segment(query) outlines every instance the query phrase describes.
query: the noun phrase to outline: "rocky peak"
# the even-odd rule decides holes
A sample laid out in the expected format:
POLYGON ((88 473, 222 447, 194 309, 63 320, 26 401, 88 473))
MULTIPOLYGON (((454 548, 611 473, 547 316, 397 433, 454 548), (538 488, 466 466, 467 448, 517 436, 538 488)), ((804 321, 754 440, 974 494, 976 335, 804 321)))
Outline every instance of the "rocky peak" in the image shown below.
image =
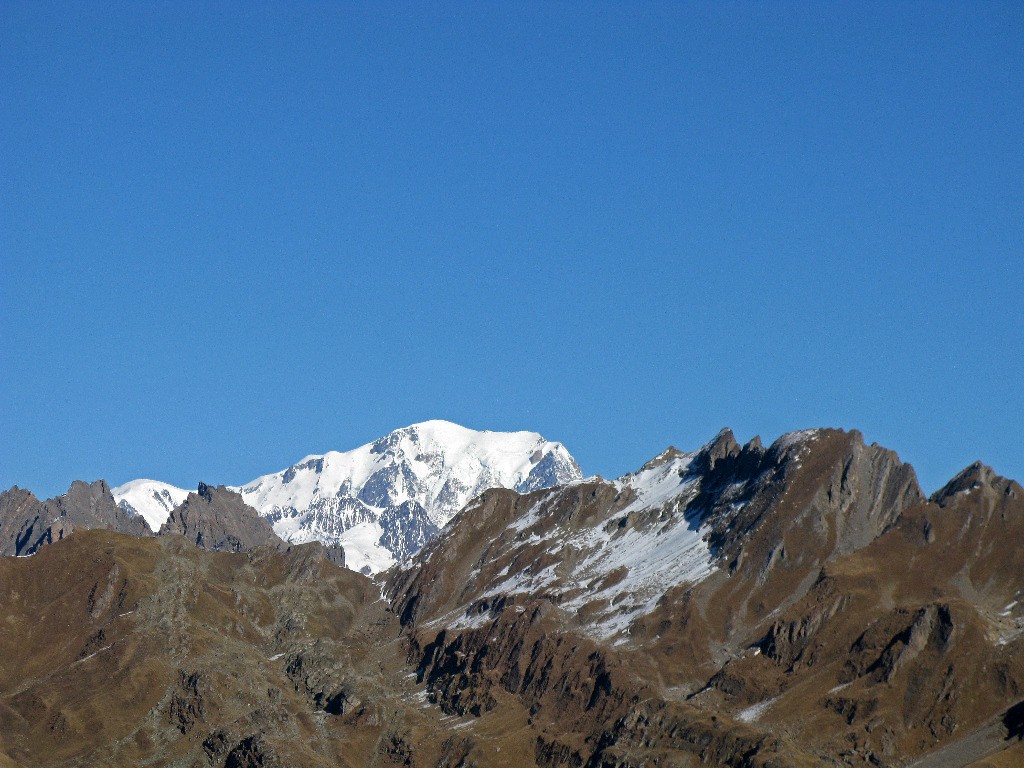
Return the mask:
POLYGON ((740 452, 740 447, 735 438, 731 429, 723 428, 715 438, 698 451, 691 465, 692 471, 697 474, 707 474, 715 470, 719 463, 724 460, 736 457, 740 452))
POLYGON ((247 551, 260 546, 277 546, 280 542, 269 523, 243 501, 241 495, 223 486, 214 487, 200 482, 197 491, 189 494, 185 501, 173 510, 159 531, 160 535, 175 534, 182 535, 203 549, 234 552, 247 551))
POLYGON ((896 453, 877 444, 866 445, 860 432, 851 431, 840 461, 834 466, 823 498, 820 489, 817 499, 825 504, 826 512, 835 515, 837 536, 837 552, 851 552, 866 545, 896 524, 904 510, 925 500, 912 465, 901 462, 896 453))
POLYGON ((636 474, 651 470, 677 459, 683 458, 687 455, 673 446, 670 446, 653 458, 648 461, 638 470, 636 474))
POLYGON ((942 507, 948 506, 955 497, 961 494, 970 494, 980 490, 1000 495, 1021 494, 1021 486, 1016 482, 1000 476, 990 467, 979 461, 975 461, 956 475, 945 485, 931 496, 931 501, 942 507))
POLYGON ((9 489, 0 493, 0 518, 3 514, 3 510, 13 507, 19 507, 26 504, 39 503, 38 498, 29 490, 20 488, 17 484, 9 489))
POLYGON ((106 482, 100 480, 90 483, 74 480, 67 493, 41 503, 33 494, 16 487, 0 495, 0 555, 32 555, 43 546, 65 538, 76 529, 91 529, 100 528, 137 536, 152 535, 143 519, 119 507, 116 503, 106 482))
MULTIPOLYGON (((60 517, 72 527, 91 528, 103 528, 133 535, 150 535, 150 530, 142 518, 129 512, 118 506, 106 481, 98 480, 91 483, 75 480, 65 494, 47 501, 44 505, 54 518, 60 517)), ((70 534, 70 527, 66 532, 70 534)))
POLYGON ((80 480, 74 480, 66 493, 61 497, 73 502, 81 503, 85 499, 89 499, 93 504, 97 500, 105 496, 110 495, 110 489, 105 480, 100 479, 92 482, 88 482, 80 480))
POLYGON ((912 467, 899 461, 898 455, 876 445, 866 446, 859 432, 821 429, 785 434, 766 451, 759 444, 748 445, 738 455, 721 458, 713 471, 701 480, 701 494, 696 502, 712 549, 731 573, 744 576, 759 590, 765 590, 776 600, 787 594, 791 599, 808 589, 819 568, 835 558, 860 549, 896 525, 905 509, 924 500, 912 467))

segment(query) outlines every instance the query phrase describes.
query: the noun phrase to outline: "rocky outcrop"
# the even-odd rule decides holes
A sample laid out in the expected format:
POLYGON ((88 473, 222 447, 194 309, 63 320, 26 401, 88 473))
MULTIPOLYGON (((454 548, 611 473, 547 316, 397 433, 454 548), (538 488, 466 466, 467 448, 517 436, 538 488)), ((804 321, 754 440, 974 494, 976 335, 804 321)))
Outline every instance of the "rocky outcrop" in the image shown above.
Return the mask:
POLYGON ((242 552, 263 546, 275 547, 283 543, 276 535, 269 523, 243 501, 239 494, 223 486, 215 487, 200 483, 196 492, 190 494, 182 504, 172 510, 166 521, 160 529, 159 535, 177 534, 183 536, 200 548, 212 551, 242 552))
POLYGON ((254 734, 243 739, 228 753, 225 763, 225 768, 276 768, 282 764, 273 749, 267 745, 266 741, 261 734, 254 734))
POLYGON ((101 480, 90 483, 75 481, 64 495, 41 502, 29 492, 15 487, 0 495, 0 554, 22 556, 34 554, 42 547, 69 536, 76 528, 85 530, 100 528, 138 536, 153 535, 144 520, 117 506, 106 482, 101 480))
POLYGON ((423 507, 412 501, 406 501, 399 505, 385 508, 378 519, 382 532, 379 543, 399 561, 405 560, 438 534, 439 528, 431 521, 423 507))

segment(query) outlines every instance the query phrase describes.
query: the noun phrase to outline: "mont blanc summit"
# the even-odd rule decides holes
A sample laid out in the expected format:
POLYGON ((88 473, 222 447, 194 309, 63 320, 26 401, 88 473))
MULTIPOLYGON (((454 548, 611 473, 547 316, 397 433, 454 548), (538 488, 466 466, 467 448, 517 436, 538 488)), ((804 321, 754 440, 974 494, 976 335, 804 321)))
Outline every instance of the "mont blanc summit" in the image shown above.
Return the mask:
POLYGON ((534 432, 496 432, 471 430, 446 421, 435 420, 407 426, 351 451, 310 455, 284 470, 257 478, 237 489, 245 501, 270 521, 278 535, 293 544, 313 541, 344 546, 349 567, 368 573, 378 572, 418 550, 470 500, 487 489, 499 487, 525 492, 562 484, 582 477, 578 466, 565 447, 534 432))
MULTIPOLYGON (((501 432, 471 430, 447 421, 434 420, 407 426, 351 451, 309 455, 288 468, 231 488, 272 524, 275 532, 288 543, 298 544, 315 541, 344 547, 349 568, 374 574, 414 553, 429 540, 471 499, 490 488, 505 488, 524 493, 581 479, 579 465, 561 443, 549 441, 533 431, 501 432)), ((133 480, 112 490, 118 506, 130 514, 142 516, 156 533, 174 509, 184 501, 189 491, 155 480, 133 480)))

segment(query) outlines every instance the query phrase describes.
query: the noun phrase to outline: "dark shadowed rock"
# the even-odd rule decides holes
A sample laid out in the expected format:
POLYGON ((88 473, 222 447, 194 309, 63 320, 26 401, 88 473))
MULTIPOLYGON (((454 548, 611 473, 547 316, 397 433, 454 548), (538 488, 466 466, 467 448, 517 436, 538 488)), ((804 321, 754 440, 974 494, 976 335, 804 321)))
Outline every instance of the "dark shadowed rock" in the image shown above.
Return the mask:
POLYGON ((268 747, 265 740, 259 733, 245 738, 233 749, 228 753, 225 764, 225 768, 277 768, 281 763, 272 749, 268 747))
POLYGON ((0 494, 0 554, 7 556, 19 555, 19 537, 23 535, 23 528, 28 521, 38 519, 42 504, 30 491, 15 486, 0 494))
POLYGON ((691 465, 693 473, 706 474, 712 472, 723 460, 735 457, 740 453, 740 448, 730 428, 723 428, 713 440, 700 450, 691 465))

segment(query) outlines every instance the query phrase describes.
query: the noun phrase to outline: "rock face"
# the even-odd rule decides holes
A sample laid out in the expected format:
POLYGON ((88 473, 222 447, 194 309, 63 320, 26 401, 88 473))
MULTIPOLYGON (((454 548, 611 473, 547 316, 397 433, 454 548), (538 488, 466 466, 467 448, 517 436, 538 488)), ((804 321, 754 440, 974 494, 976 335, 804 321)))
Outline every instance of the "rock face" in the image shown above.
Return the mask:
POLYGON ((24 537, 25 526, 33 521, 39 520, 41 502, 29 491, 15 486, 0 494, 0 555, 9 556, 21 554, 22 546, 26 544, 31 536, 31 528, 28 537, 24 537))
POLYGON ((34 554, 43 546, 63 539, 75 530, 100 528, 138 536, 152 535, 143 519, 117 506, 107 484, 103 480, 90 483, 75 481, 64 495, 40 503, 30 492, 14 487, 0 495, 0 554, 21 556, 34 554))
POLYGON ((275 547, 280 541, 268 523, 243 501, 240 495, 222 486, 216 488, 200 483, 196 492, 189 494, 183 503, 173 509, 159 531, 160 536, 175 533, 183 536, 200 548, 215 551, 237 552, 250 550, 260 546, 275 547))
POLYGON ((350 452, 309 456, 286 470, 259 478, 237 489, 248 503, 269 520, 280 537, 294 543, 316 540, 328 544, 343 544, 349 557, 349 567, 368 573, 376 573, 409 556, 431 539, 470 499, 489 488, 500 487, 526 492, 580 479, 579 467, 565 448, 532 432, 477 432, 445 421, 429 421, 401 429, 350 452))
MULTIPOLYGON (((289 551, 293 548, 277 536, 266 520, 244 502, 239 494, 223 486, 213 487, 200 482, 196 492, 189 493, 183 502, 172 510, 159 530, 161 536, 176 534, 184 537, 200 549, 229 552, 245 552, 260 548, 289 551)), ((345 567, 345 553, 340 545, 325 546, 316 541, 303 546, 312 551, 319 552, 321 556, 339 567, 345 567)))

